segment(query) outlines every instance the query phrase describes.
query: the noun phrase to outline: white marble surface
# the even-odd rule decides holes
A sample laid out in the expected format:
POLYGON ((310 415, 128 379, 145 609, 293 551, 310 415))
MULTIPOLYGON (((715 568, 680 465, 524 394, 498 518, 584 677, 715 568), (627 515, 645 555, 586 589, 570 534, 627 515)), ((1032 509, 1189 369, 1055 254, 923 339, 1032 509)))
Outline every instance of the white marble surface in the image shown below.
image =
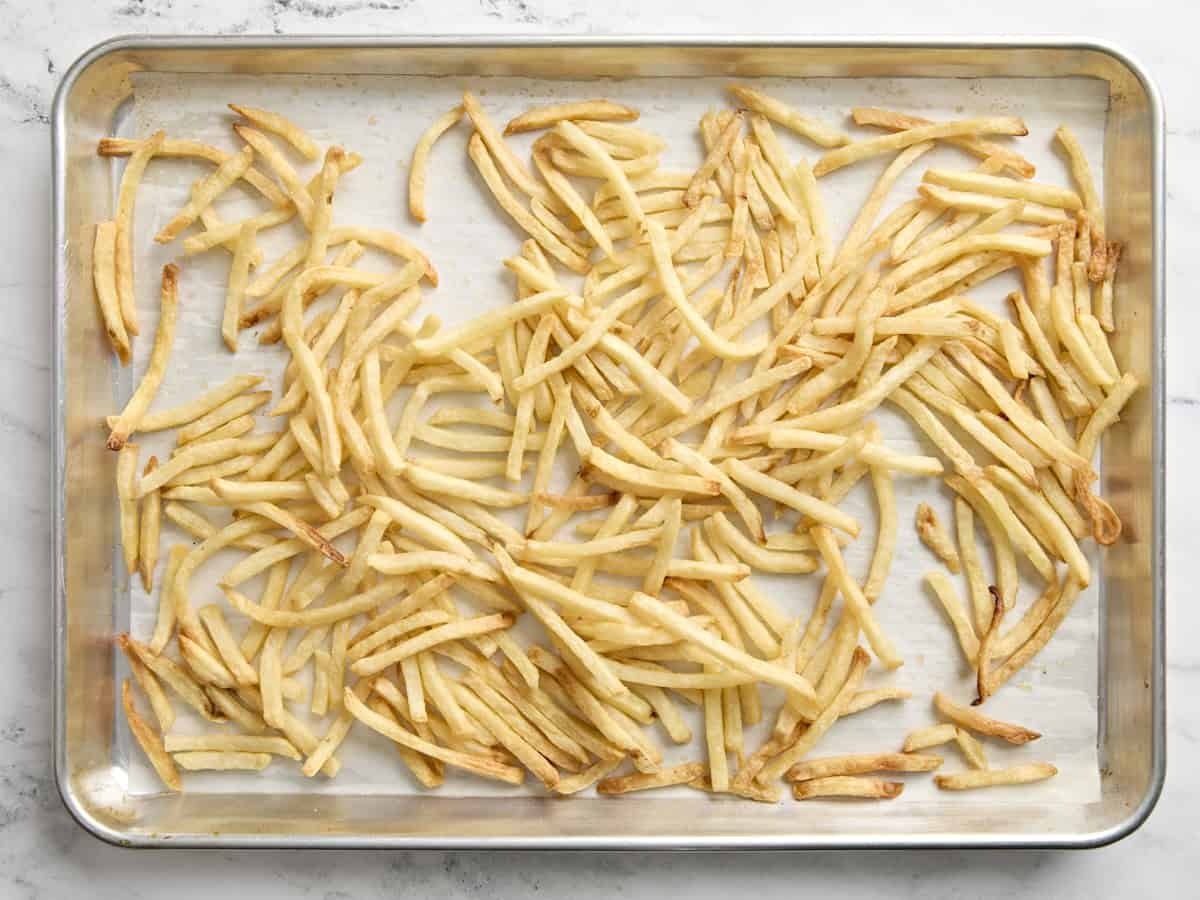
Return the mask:
POLYGON ((1187 260, 1200 250, 1200 183, 1192 175, 1200 161, 1200 111, 1193 36, 1200 19, 1192 3, 1104 0, 1095 3, 960 0, 948 14, 943 3, 845 0, 820 6, 783 0, 756 3, 551 0, 66 0, 0 0, 0 192, 8 213, 0 218, 0 242, 7 264, 0 275, 0 302, 8 322, 0 336, 0 439, 4 447, 0 500, 7 512, 0 527, 0 601, 7 615, 0 637, 0 897, 158 897, 210 897, 215 867, 223 883, 267 900, 289 896, 323 898, 376 897, 656 896, 683 888, 698 899, 746 893, 765 899, 804 892, 844 897, 1045 896, 1195 895, 1200 772, 1191 760, 1200 739, 1200 654, 1195 641, 1200 615, 1185 592, 1200 500, 1200 479, 1186 477, 1185 465, 1200 440, 1200 364, 1182 343, 1200 328, 1200 310, 1189 295, 1187 260), (60 74, 86 47, 118 33, 401 33, 473 32, 716 33, 757 31, 803 34, 901 34, 1087 35, 1114 41, 1141 61, 1160 85, 1168 112, 1168 283, 1173 286, 1169 318, 1169 549, 1169 775, 1163 800, 1145 828, 1114 847, 1083 853, 837 853, 730 855, 343 853, 310 854, 122 851, 97 842, 74 824, 57 798, 49 763, 48 465, 50 369, 50 234, 49 107, 60 74), (754 5, 756 13, 739 22, 728 13, 754 5))

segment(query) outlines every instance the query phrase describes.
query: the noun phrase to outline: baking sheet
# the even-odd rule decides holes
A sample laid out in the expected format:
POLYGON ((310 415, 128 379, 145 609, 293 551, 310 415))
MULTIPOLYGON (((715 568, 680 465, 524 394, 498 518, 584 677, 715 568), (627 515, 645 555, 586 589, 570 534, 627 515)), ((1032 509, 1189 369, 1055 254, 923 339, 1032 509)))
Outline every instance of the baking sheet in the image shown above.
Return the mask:
MULTIPOLYGON (((642 109, 640 125, 668 140, 663 168, 694 168, 702 153, 695 122, 708 109, 726 105, 723 79, 666 78, 603 82, 549 82, 518 78, 433 78, 412 76, 252 77, 142 73, 134 76, 134 104, 119 129, 127 137, 159 130, 236 150, 226 102, 273 108, 299 123, 320 143, 336 142, 363 155, 365 163, 339 184, 334 222, 396 229, 430 253, 442 276, 439 288, 427 290, 420 314, 434 312, 449 325, 513 300, 512 280, 499 261, 517 252, 523 235, 498 211, 465 155, 467 128, 456 128, 434 150, 427 192, 430 221, 419 227, 407 216, 405 184, 411 148, 432 118, 459 102, 464 86, 474 89, 498 124, 532 104, 603 95, 642 109)), ((912 524, 916 503, 929 501, 946 523, 953 524, 950 492, 934 480, 896 477, 900 542, 888 586, 875 609, 906 662, 896 673, 873 667, 863 687, 897 684, 911 690, 914 698, 842 719, 812 754, 895 750, 909 731, 937 721, 929 701, 936 689, 964 701, 973 695, 972 680, 941 609, 921 579, 938 562, 917 540, 912 524)), ((934 118, 1010 113, 1022 115, 1032 132, 1019 146, 1047 182, 1069 184, 1066 168, 1050 146, 1054 128, 1065 122, 1077 133, 1096 171, 1102 170, 1107 85, 1092 79, 760 79, 756 84, 828 122, 843 124, 853 105, 880 105, 934 118)), ((1099 576, 1095 578, 1049 647, 988 704, 988 713, 1042 730, 1044 738, 1021 749, 989 741, 986 748, 994 768, 1045 759, 1059 767, 1060 776, 1043 784, 987 793, 989 807, 1023 801, 1080 804, 1098 800, 1099 576)), ((154 408, 173 406, 236 371, 260 372, 275 390, 288 354, 279 347, 261 349, 246 331, 236 360, 222 347, 219 332, 229 255, 220 250, 184 261, 179 322, 172 365, 154 408)), ((344 766, 336 780, 304 779, 295 765, 281 759, 263 773, 188 773, 188 792, 294 792, 404 794, 421 792, 384 739, 357 726, 337 754, 344 766)), ((211 166, 174 160, 150 165, 139 196, 136 221, 138 311, 145 337, 136 344, 133 371, 140 375, 149 353, 158 304, 156 272, 182 249, 155 245, 150 238, 186 200, 189 185, 211 166)), ((835 234, 843 235, 889 156, 842 169, 820 181, 835 234)), ((866 480, 842 504, 864 524, 862 536, 845 551, 850 568, 860 579, 869 565, 876 531, 874 500, 866 480)), ((806 617, 816 597, 820 577, 757 578, 783 608, 806 617)), ((153 629, 156 599, 121 577, 116 587, 134 633, 145 638, 153 629)), ((959 152, 941 146, 920 159, 897 186, 881 217, 910 197, 925 167, 970 164, 959 152)), ((939 793, 928 776, 906 776, 903 804, 979 804, 980 795, 939 793)), ((933 452, 905 420, 885 406, 874 414, 890 445, 907 452, 933 452)), ((192 606, 221 601, 214 581, 235 556, 229 552, 207 563, 192 580, 192 606)), ((120 749, 130 760, 130 792, 155 793, 160 787, 124 728, 119 730, 120 749)), ((511 796, 513 789, 448 772, 441 796, 511 796)), ((693 715, 694 742, 680 750, 656 726, 650 731, 670 762, 702 757, 701 727, 693 715)), ((263 208, 257 195, 238 189, 216 206, 226 220, 263 208)), ((294 226, 261 234, 267 265, 302 237, 294 226)), ((972 292, 996 307, 1017 281, 1008 273, 972 292)), ((747 731, 747 748, 756 748, 780 697, 764 688, 765 725, 747 731)), ((170 451, 164 435, 143 435, 141 458, 170 451)), ((133 390, 132 373, 123 369, 113 386, 115 407, 133 390)), ((815 158, 820 151, 778 130, 792 154, 815 158)), ((1015 622, 1038 590, 1026 581, 1008 622, 1015 622)), ((196 733, 211 728, 180 709, 179 733, 196 733)), ((947 746, 944 773, 966 768, 954 747, 947 746)), ((164 522, 164 561, 169 543, 191 539, 164 522)), ((369 252, 359 266, 382 269, 387 259, 369 252)), ((533 138, 527 135, 513 139, 523 152, 533 138)), ((311 724, 320 735, 332 717, 311 724)), ((260 430, 278 427, 260 416, 260 430)), ((540 792, 530 778, 522 792, 540 792)))

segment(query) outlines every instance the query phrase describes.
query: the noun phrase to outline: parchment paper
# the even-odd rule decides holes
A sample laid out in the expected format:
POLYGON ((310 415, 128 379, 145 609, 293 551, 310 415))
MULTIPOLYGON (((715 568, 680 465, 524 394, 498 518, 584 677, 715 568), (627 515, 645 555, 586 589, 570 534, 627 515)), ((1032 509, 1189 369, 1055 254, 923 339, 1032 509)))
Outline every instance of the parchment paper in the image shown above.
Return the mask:
MULTIPOLYGON (((336 142, 363 155, 365 164, 342 180, 336 197, 335 222, 397 229, 432 255, 442 284, 426 292, 420 315, 433 312, 451 324, 513 300, 513 285, 500 260, 518 252, 522 233, 497 209, 465 155, 466 126, 448 132, 433 151, 428 187, 429 222, 419 227, 406 214, 407 167, 414 143, 433 118, 457 103, 468 80, 455 78, 162 75, 135 74, 135 102, 120 131, 128 137, 158 130, 236 150, 227 101, 275 109, 299 123, 321 144, 336 142)), ((902 685, 914 698, 841 719, 811 755, 897 750, 908 731, 938 721, 929 701, 941 689, 963 702, 973 695, 972 681, 949 624, 921 577, 939 562, 918 542, 912 524, 916 504, 924 499, 953 528, 952 498, 938 480, 896 477, 900 548, 876 612, 906 661, 892 674, 874 665, 864 686, 902 685)), ((854 131, 847 112, 854 105, 877 105, 938 119, 1006 113, 1022 115, 1031 131, 1019 150, 1037 164, 1039 180, 1069 185, 1069 175, 1050 143, 1060 122, 1074 128, 1097 171, 1102 171, 1107 93, 1100 80, 1030 79, 763 79, 758 84, 811 114, 854 131)), ((1016 802, 1085 803, 1099 799, 1098 720, 1099 597, 1097 576, 1049 647, 986 706, 988 714, 1035 727, 1045 737, 1021 749, 986 740, 991 766, 1002 767, 1035 760, 1053 761, 1061 773, 1047 784, 987 791, 988 805, 1016 802)), ((722 79, 645 79, 615 82, 543 82, 510 78, 474 78, 468 82, 498 124, 535 103, 604 96, 641 108, 641 126, 668 139, 663 168, 695 167, 702 153, 696 122, 706 110, 727 104, 722 79)), ((173 406, 237 371, 261 372, 276 392, 287 353, 279 346, 259 349, 254 333, 244 333, 236 359, 222 347, 219 334, 229 256, 218 250, 182 261, 181 311, 172 364, 154 407, 173 406)), ((338 753, 344 768, 336 779, 304 779, 296 765, 281 759, 260 774, 187 773, 188 791, 379 793, 409 794, 421 791, 385 740, 358 725, 338 753)), ((141 377, 150 349, 158 308, 157 273, 163 263, 183 253, 179 241, 162 249, 150 238, 185 201, 191 183, 211 170, 210 165, 173 160, 151 163, 138 199, 136 225, 138 311, 143 327, 132 371, 141 377)), ((819 181, 837 237, 844 234, 877 176, 892 158, 889 154, 841 170, 819 181)), ((863 578, 874 547, 876 512, 868 478, 842 504, 864 524, 862 536, 845 551, 853 573, 863 578)), ((757 578, 783 608, 806 617, 815 599, 820 577, 757 578)), ((952 147, 927 153, 896 186, 880 218, 913 194, 924 168, 975 164, 952 147)), ((886 404, 875 415, 890 445, 903 452, 936 452, 886 404)), ((979 804, 982 795, 939 793, 927 775, 906 776, 903 803, 979 804)), ((542 790, 531 778, 518 790, 448 772, 443 794, 494 797, 542 790)), ((143 638, 152 631, 157 599, 122 578, 116 589, 129 592, 132 630, 143 638)), ((222 602, 214 581, 236 556, 229 552, 206 564, 192 581, 192 605, 222 602)), ((675 748, 657 725, 650 731, 671 762, 703 758, 702 726, 693 709, 685 708, 697 737, 689 747, 675 748)), ((260 196, 238 188, 219 200, 218 209, 227 220, 264 208, 260 196)), ((132 762, 131 789, 155 793, 159 784, 122 727, 120 734, 132 762)), ((302 236, 295 226, 260 234, 268 265, 302 236)), ((998 309, 1004 293, 1018 286, 1008 273, 971 292, 998 309)), ((747 750, 757 747, 780 699, 777 691, 764 690, 764 725, 747 731, 747 750)), ((171 445, 162 435, 140 435, 143 462, 152 451, 163 457, 171 445)), ((815 159, 821 152, 777 128, 792 154, 815 159)), ((1039 589, 1026 580, 1008 623, 1016 622, 1039 589)), ((181 734, 211 729, 177 703, 181 734)), ((115 407, 132 391, 132 373, 125 369, 114 384, 115 407)), ((192 539, 165 522, 160 579, 170 543, 192 539)), ((953 746, 945 746, 943 772, 962 771, 966 765, 953 746)), ((383 270, 391 261, 371 252, 359 266, 383 270)), ((524 154, 533 136, 522 135, 512 141, 524 154)), ((260 430, 283 426, 260 415, 260 430)), ((319 736, 333 718, 311 722, 319 736)), ((992 570, 983 530, 978 541, 992 570)), ((960 594, 967 601, 965 579, 956 578, 960 594)), ((291 707, 306 716, 307 702, 291 707)), ((414 443, 418 453, 437 452, 414 443)), ((261 581, 247 586, 254 597, 261 581)))

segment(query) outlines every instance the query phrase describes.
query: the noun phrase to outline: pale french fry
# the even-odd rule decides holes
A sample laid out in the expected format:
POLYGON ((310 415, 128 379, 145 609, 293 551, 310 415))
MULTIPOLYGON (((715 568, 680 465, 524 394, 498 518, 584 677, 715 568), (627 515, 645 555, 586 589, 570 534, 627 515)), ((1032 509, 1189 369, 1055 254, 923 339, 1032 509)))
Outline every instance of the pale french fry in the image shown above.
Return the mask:
POLYGON ((888 193, 904 172, 919 158, 935 146, 931 141, 910 146, 900 152, 880 176, 861 208, 839 250, 835 262, 858 249, 867 238, 888 193))
POLYGON ((681 638, 697 645, 732 668, 784 688, 803 703, 812 703, 816 698, 811 685, 800 676, 750 656, 736 647, 711 635, 653 598, 637 592, 629 604, 635 612, 667 629, 681 638))
POLYGON ((420 222, 426 221, 425 192, 429 156, 437 139, 461 120, 464 110, 460 104, 440 116, 423 132, 414 149, 408 184, 409 210, 413 218, 420 222))
POLYGON ((935 782, 941 790, 966 790, 1001 785, 1015 785, 1031 783, 1048 779, 1057 774, 1057 768, 1049 763, 1029 763, 1006 769, 990 769, 946 775, 935 776, 935 782))
POLYGON ((659 223, 652 220, 647 222, 647 229, 657 270, 667 298, 678 312, 704 348, 722 359, 741 360, 759 355, 765 348, 765 340, 739 345, 727 340, 711 329, 686 297, 673 263, 665 231, 659 223))
POLYGON ((877 753, 822 758, 798 763, 785 772, 784 779, 794 783, 835 776, 851 776, 883 771, 908 772, 923 772, 936 770, 943 762, 942 756, 905 753, 877 753))
POLYGON ((789 425, 812 430, 827 431, 850 427, 860 420, 891 395, 915 372, 923 367, 941 347, 941 338, 925 337, 917 341, 901 361, 889 369, 874 385, 852 399, 799 417, 789 421, 789 425))
POLYGON ((564 243, 521 204, 504 183, 483 140, 477 132, 469 141, 469 154, 485 183, 500 206, 520 227, 560 262, 568 268, 581 274, 589 267, 585 258, 564 243))
MULTIPOLYGON (((166 139, 158 144, 151 154, 168 158, 194 158, 203 159, 218 165, 228 159, 230 154, 215 147, 194 140, 166 139)), ((101 138, 96 151, 101 157, 131 156, 154 141, 157 135, 145 140, 114 138, 101 138)), ((288 206, 289 200, 274 182, 252 167, 242 177, 276 207, 288 206)))
POLYGON ((155 236, 154 240, 161 244, 169 243, 198 218, 215 200, 246 173, 254 159, 255 153, 254 148, 247 146, 238 153, 221 163, 216 170, 196 185, 188 202, 155 236))
POLYGON ((137 430, 139 423, 153 399, 163 379, 173 344, 178 303, 178 268, 171 263, 163 268, 159 322, 156 331, 154 345, 147 368, 137 388, 112 427, 107 443, 109 450, 120 450, 131 434, 137 430))
POLYGON ((962 567, 968 582, 975 627, 979 633, 987 632, 992 616, 992 606, 980 560, 978 546, 976 542, 973 511, 966 500, 961 497, 955 497, 955 508, 956 535, 960 552, 962 567))
POLYGON ((823 147, 838 147, 849 143, 850 139, 841 132, 797 111, 783 102, 743 84, 730 84, 728 89, 742 105, 789 129, 823 147))
POLYGON ((1080 583, 1085 586, 1090 582, 1090 567, 1071 530, 1042 494, 1031 489, 1017 479, 1008 471, 999 467, 990 466, 984 471, 988 478, 998 483, 1005 491, 1014 496, 1029 513, 1042 525, 1053 542, 1052 548, 1067 564, 1068 568, 1080 583))
POLYGON ((248 223, 243 225, 239 231, 233 260, 230 267, 221 331, 224 343, 230 351, 236 352, 241 313, 250 266, 256 247, 256 232, 252 224, 248 223))
POLYGON ((96 297, 110 345, 119 358, 122 365, 128 365, 131 359, 130 339, 123 318, 117 290, 117 280, 115 259, 117 227, 115 222, 103 222, 96 226, 93 248, 93 275, 96 297))
POLYGON ((957 740, 958 729, 954 724, 942 723, 912 732, 905 738, 903 745, 903 753, 909 753, 941 745, 957 740))
MULTIPOLYGON (((926 573, 925 579, 942 606, 955 631, 960 647, 967 662, 973 666, 979 658, 980 644, 970 620, 964 610, 956 589, 947 576, 938 569, 926 573)), ((991 621, 990 613, 987 621, 991 621)))
POLYGON ((131 575, 137 570, 140 544, 139 507, 136 485, 138 477, 137 470, 139 447, 135 444, 126 443, 120 448, 115 469, 116 479, 116 490, 119 506, 121 544, 127 572, 131 575))
POLYGON ((855 648, 851 668, 845 680, 828 704, 803 732, 800 736, 783 749, 781 753, 765 764, 754 778, 761 783, 777 779, 809 752, 841 715, 846 705, 857 690, 870 661, 868 655, 860 648, 855 648))
POLYGON ((283 116, 263 109, 235 104, 227 104, 231 110, 258 127, 282 137, 309 161, 317 160, 321 154, 319 148, 303 129, 283 116))
POLYGON ((814 559, 810 556, 785 551, 771 550, 753 542, 739 531, 722 513, 716 512, 706 523, 716 537, 728 546, 736 556, 751 566, 764 572, 786 574, 801 574, 815 571, 817 565, 814 559))
POLYGON ((952 342, 946 348, 948 354, 978 384, 999 407, 1006 417, 1036 445, 1059 461, 1079 470, 1090 470, 1090 464, 1083 456, 1063 444, 1041 421, 1037 419, 1021 404, 1014 400, 990 371, 966 348, 952 342))
POLYGON ((1013 117, 994 117, 992 118, 970 119, 915 127, 889 135, 848 144, 831 151, 821 158, 814 167, 814 173, 819 177, 851 163, 892 150, 897 150, 930 140, 989 134, 1024 135, 1029 132, 1021 120, 1013 117))
POLYGON ((137 142, 131 151, 131 156, 123 171, 118 194, 114 244, 115 260, 115 287, 125 331, 132 337, 140 333, 136 316, 132 240, 134 206, 138 187, 149 161, 162 150, 165 144, 165 132, 159 131, 146 140, 137 142))
POLYGON ((364 677, 376 674, 390 665, 444 642, 486 634, 490 632, 510 627, 515 620, 507 614, 493 614, 436 626, 429 631, 386 650, 358 659, 351 667, 355 674, 364 677))
MULTIPOLYGON (((947 207, 974 213, 996 213, 1007 205, 1006 199, 998 195, 968 191, 955 190, 930 183, 924 183, 918 187, 918 193, 942 207, 947 207)), ((1039 225, 1055 225, 1067 223, 1068 217, 1061 207, 1048 206, 1026 201, 1016 216, 1016 220, 1039 225)))
POLYGON ((989 768, 982 744, 966 730, 958 728, 956 738, 959 749, 967 762, 972 768, 984 770, 989 768))
POLYGON ((756 492, 785 505, 819 522, 825 523, 853 536, 858 534, 860 526, 852 516, 820 499, 804 493, 765 474, 758 472, 740 460, 731 458, 724 461, 723 468, 735 481, 756 492))
MULTIPOLYGON (((142 498, 138 514, 137 567, 141 577, 144 589, 148 592, 152 590, 154 572, 158 560, 161 517, 161 495, 157 492, 152 492, 142 498)), ((144 472, 152 472, 157 466, 157 459, 152 455, 146 465, 144 472)))
POLYGON ((925 173, 924 181, 963 191, 973 191, 1005 197, 1022 199, 1048 206, 1074 211, 1083 207, 1079 195, 1069 189, 982 173, 936 169, 930 169, 925 173))
POLYGON ((1081 592, 1081 585, 1072 578, 1068 577, 1052 609, 1031 637, 1014 652, 1011 657, 989 675, 989 684, 993 692, 1021 669, 1044 648, 1072 609, 1081 592))
POLYGON ((563 120, 583 120, 603 122, 623 122, 634 121, 640 116, 636 109, 605 99, 590 100, 534 107, 508 121, 503 133, 507 136, 512 134, 549 128, 563 120))
POLYGON ((559 775, 557 771, 538 750, 523 737, 500 715, 474 693, 457 683, 452 683, 451 688, 457 700, 468 712, 491 732, 500 742, 506 748, 548 788, 553 789, 559 781, 559 775))
POLYGON ((884 701, 911 699, 911 692, 900 688, 883 688, 871 690, 859 691, 846 706, 843 715, 848 715, 866 710, 884 701))

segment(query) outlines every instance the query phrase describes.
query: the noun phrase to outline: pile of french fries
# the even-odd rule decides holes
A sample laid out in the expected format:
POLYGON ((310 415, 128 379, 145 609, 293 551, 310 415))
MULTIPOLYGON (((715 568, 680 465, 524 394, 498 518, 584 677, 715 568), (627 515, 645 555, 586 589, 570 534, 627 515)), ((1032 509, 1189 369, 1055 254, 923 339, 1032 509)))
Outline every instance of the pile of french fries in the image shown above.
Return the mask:
POLYGON ((908 736, 901 751, 816 759, 810 753, 839 719, 910 695, 900 687, 862 688, 871 665, 894 671, 904 658, 875 615, 899 541, 894 478, 939 478, 955 494, 952 534, 923 503, 915 530, 943 565, 927 576, 977 677, 977 705, 1001 688, 1047 644, 1092 576, 1081 540, 1116 541, 1121 520, 1092 487, 1098 442, 1138 385, 1109 350, 1119 244, 1108 240, 1093 175, 1072 133, 1057 131, 1075 188, 1043 184, 1007 137, 1027 134, 1019 118, 992 117, 937 123, 876 109, 854 109, 853 122, 885 132, 857 140, 747 86, 730 86, 739 108, 706 114, 699 124, 707 155, 693 172, 660 169, 664 141, 634 125, 638 111, 604 99, 531 109, 499 130, 472 93, 428 128, 412 156, 408 200, 413 219, 426 220, 425 184, 435 141, 464 120, 472 130, 467 152, 496 205, 530 238, 504 264, 515 276, 516 298, 453 329, 416 312, 439 276, 429 257, 396 232, 335 223, 338 186, 363 160, 337 145, 323 150, 297 125, 269 111, 233 105, 239 153, 165 135, 100 141, 101 155, 127 157, 114 220, 96 226, 93 275, 111 349, 128 365, 137 329, 131 216, 145 167, 191 156, 215 165, 154 239, 182 242, 183 261, 162 270, 161 312, 147 369, 122 412, 109 418, 125 565, 154 588, 164 519, 187 536, 164 553, 156 629, 144 640, 118 638, 152 714, 140 714, 129 680, 122 697, 131 730, 168 789, 181 788, 179 769, 263 769, 277 756, 298 761, 305 776, 338 774, 337 750, 356 724, 387 737, 419 784, 437 788, 449 768, 515 785, 529 772, 551 792, 616 794, 675 785, 773 803, 789 781, 795 797, 897 797, 903 785, 867 777, 872 772, 932 772, 943 759, 919 751, 955 741, 970 770, 936 778, 944 790, 1029 782, 1055 774, 1047 762, 991 770, 976 733, 1020 744, 1039 735, 936 695, 940 723, 908 736), (181 407, 151 409, 169 367, 187 257, 215 251, 231 255, 220 335, 233 353, 253 326, 262 345, 282 343, 291 357, 277 394, 240 373, 181 407), (882 153, 891 159, 839 246, 830 233, 819 178, 882 153), (864 479, 873 489, 880 515, 872 564, 860 582, 842 557, 861 525, 838 504, 864 479), (980 160, 971 170, 928 169, 917 195, 880 218, 898 178, 939 142, 980 160), (823 579, 808 617, 792 618, 754 579, 755 572, 823 579), (907 415, 938 455, 906 455, 888 446, 870 415, 887 401, 907 415), (1005 317, 971 300, 970 288, 1014 268, 1024 282, 1005 317), (220 550, 242 554, 218 581, 226 596, 197 598, 190 580, 220 550), (698 706, 704 724, 696 761, 665 767, 660 740, 691 746, 695 737, 679 705, 698 706), (213 202, 240 183, 266 202, 257 215, 226 223, 213 202), (141 465, 135 435, 173 429, 179 441, 168 457, 141 465), (268 265, 257 236, 292 222, 305 236, 268 265), (775 130, 783 127, 824 150, 814 164, 789 156, 775 130), (1012 625, 1022 567, 1043 583, 1042 593, 1012 625), (219 728, 199 735, 175 733, 177 702, 219 728), (505 138, 537 131, 529 167, 505 138), (747 747, 746 727, 774 716, 766 743, 747 747), (368 247, 396 261, 381 270, 356 266, 368 247), (986 575, 975 520, 986 531, 996 571, 986 575), (512 636, 519 619, 535 622, 536 643, 512 636), (564 466, 576 474, 565 488, 551 484, 564 466), (258 411, 285 428, 260 431, 258 411), (966 604, 951 575, 965 575, 966 604), (301 176, 296 158, 319 167, 301 176))

